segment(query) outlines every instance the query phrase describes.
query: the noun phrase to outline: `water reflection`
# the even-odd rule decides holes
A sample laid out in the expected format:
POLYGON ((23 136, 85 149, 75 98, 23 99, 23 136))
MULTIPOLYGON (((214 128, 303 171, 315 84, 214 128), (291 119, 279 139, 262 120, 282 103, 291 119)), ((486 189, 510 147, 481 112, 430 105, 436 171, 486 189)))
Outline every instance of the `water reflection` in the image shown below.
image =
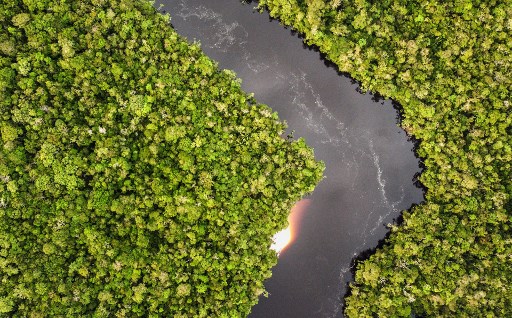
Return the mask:
POLYGON ((275 250, 279 256, 289 246, 297 239, 300 229, 300 224, 302 220, 303 216, 307 209, 310 204, 310 199, 303 199, 295 204, 290 213, 288 217, 288 222, 289 226, 285 229, 277 233, 273 238, 274 242, 271 246, 271 249, 275 250))

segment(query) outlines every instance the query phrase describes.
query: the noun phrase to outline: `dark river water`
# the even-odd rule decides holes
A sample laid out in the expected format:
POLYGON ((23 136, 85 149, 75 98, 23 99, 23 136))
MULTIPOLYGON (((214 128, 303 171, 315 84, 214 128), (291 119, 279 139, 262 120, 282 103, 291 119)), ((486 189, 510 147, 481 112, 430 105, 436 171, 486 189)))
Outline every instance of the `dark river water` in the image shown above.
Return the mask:
POLYGON ((351 271, 352 260, 363 251, 375 247, 388 231, 386 225, 398 217, 401 211, 423 200, 423 191, 413 185, 413 176, 420 171, 418 159, 414 156, 412 143, 397 125, 397 114, 390 101, 375 102, 370 95, 359 94, 356 83, 337 73, 336 69, 325 64, 318 52, 305 48, 300 39, 275 21, 270 21, 267 13, 259 13, 253 9, 255 4, 242 5, 239 0, 160 0, 155 4, 171 14, 171 22, 177 31, 191 41, 199 41, 204 52, 218 62, 220 67, 233 70, 242 80, 242 86, 246 92, 253 92, 257 100, 268 105, 277 112, 282 120, 286 120, 295 137, 303 137, 315 151, 316 158, 326 163, 325 178, 308 198, 305 210, 296 226, 296 239, 280 254, 278 264, 273 270, 273 277, 266 282, 269 298, 262 297, 249 317, 254 318, 289 318, 343 317, 341 305, 349 281, 353 279, 351 271))

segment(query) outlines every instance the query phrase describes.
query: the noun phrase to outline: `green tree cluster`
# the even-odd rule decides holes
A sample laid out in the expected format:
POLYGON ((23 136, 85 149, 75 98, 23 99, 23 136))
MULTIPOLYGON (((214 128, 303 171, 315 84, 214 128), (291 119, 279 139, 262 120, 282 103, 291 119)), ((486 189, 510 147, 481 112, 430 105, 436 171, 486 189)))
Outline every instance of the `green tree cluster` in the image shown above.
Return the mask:
POLYGON ((393 99, 402 105, 402 126, 410 135, 421 141, 417 150, 426 168, 418 180, 428 189, 425 203, 404 213, 402 226, 394 226, 386 244, 367 260, 358 265, 355 280, 346 301, 345 313, 350 317, 408 317, 412 314, 431 317, 512 317, 512 35, 512 0, 467 0, 445 1, 389 0, 376 1, 366 0, 259 0, 259 7, 269 9, 270 15, 303 34, 307 44, 315 45, 344 72, 361 82, 363 88, 393 99))
POLYGON ((312 190, 322 176, 323 165, 315 160, 313 152, 302 139, 290 140, 282 137, 285 126, 270 109, 242 91, 232 72, 219 70, 216 64, 202 53, 198 45, 186 43, 170 26, 168 17, 157 13, 150 2, 139 0, 11 0, 0 3, 0 317, 237 317, 246 316, 264 290, 263 281, 271 275, 270 269, 276 262, 275 252, 269 249, 273 234, 286 226, 287 216, 293 203, 312 190))

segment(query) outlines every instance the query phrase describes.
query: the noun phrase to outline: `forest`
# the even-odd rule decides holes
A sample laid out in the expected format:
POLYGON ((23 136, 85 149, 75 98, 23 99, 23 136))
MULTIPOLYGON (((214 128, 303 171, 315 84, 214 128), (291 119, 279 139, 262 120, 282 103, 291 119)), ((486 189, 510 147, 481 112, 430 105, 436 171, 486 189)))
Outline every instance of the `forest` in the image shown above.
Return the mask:
POLYGON ((290 208, 322 179, 323 164, 315 159, 313 151, 303 140, 283 136, 286 126, 271 109, 244 92, 233 72, 219 70, 216 63, 204 55, 197 44, 189 44, 171 28, 168 16, 158 13, 150 2, 141 0, 13 0, 0 3, 0 317, 245 317, 264 291, 263 281, 271 275, 270 269, 277 261, 276 253, 269 248, 274 234, 286 226, 290 208))
POLYGON ((417 180, 427 189, 425 203, 403 212, 403 221, 390 226, 392 231, 382 247, 367 259, 358 263, 355 278, 345 299, 345 314, 350 317, 512 317, 512 124, 512 0, 481 0, 433 1, 391 0, 376 1, 362 0, 259 0, 259 8, 268 10, 272 16, 302 35, 306 44, 315 46, 343 72, 360 82, 363 89, 392 99, 400 105, 401 127, 418 142, 417 152, 425 168, 417 180))

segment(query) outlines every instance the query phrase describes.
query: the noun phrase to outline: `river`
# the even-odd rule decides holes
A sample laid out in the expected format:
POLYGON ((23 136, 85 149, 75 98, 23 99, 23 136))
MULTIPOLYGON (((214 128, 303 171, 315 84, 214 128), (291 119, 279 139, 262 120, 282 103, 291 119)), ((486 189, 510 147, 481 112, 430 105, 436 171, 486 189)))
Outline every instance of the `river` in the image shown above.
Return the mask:
POLYGON ((375 248, 388 231, 386 225, 398 217, 401 211, 423 201, 423 191, 414 185, 413 176, 420 171, 419 160, 413 153, 413 144, 397 125, 398 115, 390 100, 379 101, 372 95, 359 93, 357 83, 338 73, 336 69, 322 59, 319 53, 304 46, 298 36, 275 21, 270 20, 267 13, 257 13, 254 3, 244 5, 238 0, 159 0, 154 5, 171 14, 171 23, 178 32, 192 41, 199 41, 204 52, 219 63, 219 67, 233 70, 242 81, 243 90, 254 93, 257 100, 268 105, 277 112, 282 120, 286 120, 295 137, 304 137, 309 145, 314 148, 316 158, 326 163, 325 178, 311 195, 296 208, 300 211, 294 217, 290 244, 280 253, 278 265, 273 269, 273 277, 265 283, 269 297, 262 297, 250 314, 249 318, 289 318, 343 317, 342 300, 347 290, 347 283, 353 279, 352 269, 353 259, 364 251, 375 248))

